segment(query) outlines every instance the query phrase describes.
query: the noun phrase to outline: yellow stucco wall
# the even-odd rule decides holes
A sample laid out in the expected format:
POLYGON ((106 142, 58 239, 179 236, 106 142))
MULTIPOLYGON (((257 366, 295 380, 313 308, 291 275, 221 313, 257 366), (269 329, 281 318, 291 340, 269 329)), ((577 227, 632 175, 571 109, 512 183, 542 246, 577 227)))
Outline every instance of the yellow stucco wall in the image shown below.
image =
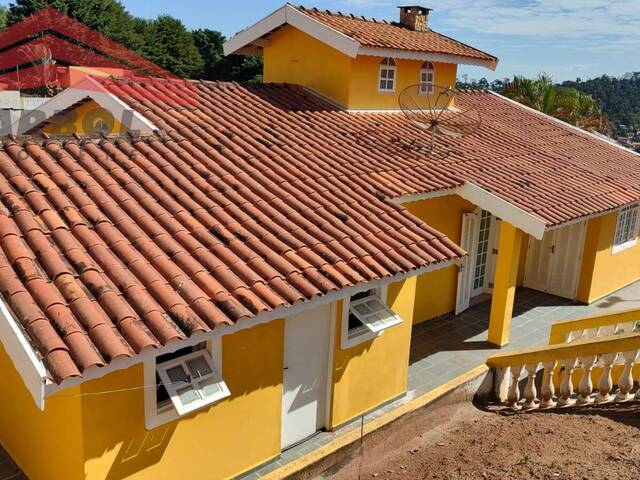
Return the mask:
MULTIPOLYGON (((420 82, 420 70, 424 62, 418 61, 396 59, 396 66, 397 84, 394 92, 378 92, 379 72, 381 57, 359 56, 353 61, 349 100, 349 109, 400 109, 398 101, 399 94, 406 88, 420 82)), ((457 66, 453 64, 434 63, 436 85, 455 87, 457 66)))
POLYGON ((75 133, 82 135, 94 135, 96 123, 99 119, 105 122, 109 131, 106 133, 119 134, 126 133, 126 128, 107 111, 94 102, 90 101, 69 112, 57 115, 51 118, 49 123, 42 130, 42 132, 54 135, 67 135, 75 133))
MULTIPOLYGON (((417 290, 414 323, 419 323, 454 310, 456 298, 458 269, 454 266, 445 269, 441 269, 420 276, 417 281, 417 290)), ((462 214, 472 212, 478 207, 456 195, 448 195, 410 203, 404 205, 411 213, 449 237, 452 241, 459 243, 461 238, 462 214)))
POLYGON ((604 216, 593 218, 588 221, 585 243, 577 296, 579 301, 590 303, 603 297, 631 283, 640 279, 640 243, 632 247, 612 255, 612 248, 618 217, 618 212, 613 212, 604 216))
POLYGON ((48 399, 45 412, 39 410, 4 349, 0 344, 0 392, 0 408, 2 412, 0 416, 0 443, 31 480, 72 479, 83 479, 82 465, 83 463, 82 426, 79 391, 79 387, 70 388, 48 399))
MULTIPOLYGON (((420 69, 424 62, 418 61, 396 59, 397 69, 397 82, 395 91, 388 93, 378 92, 379 68, 382 57, 362 56, 353 59, 331 47, 290 26, 286 26, 273 34, 263 51, 264 59, 264 83, 292 83, 306 86, 350 109, 398 109, 398 95, 404 88, 420 83, 420 69)), ((435 71, 435 84, 444 86, 455 86, 457 68, 455 64, 434 63, 435 71)))
POLYGON ((267 83, 290 83, 304 85, 334 100, 344 106, 348 106, 349 80, 351 72, 351 58, 306 34, 290 26, 286 26, 272 35, 268 46, 264 48, 264 71, 263 80, 267 83))
POLYGON ((416 277, 391 285, 388 289, 387 303, 404 321, 400 324, 385 330, 381 336, 346 350, 341 349, 340 342, 342 307, 339 301, 335 342, 331 426, 335 427, 379 405, 400 395, 405 392, 408 372, 409 353, 416 286, 416 277))
MULTIPOLYGON (((144 424, 144 394, 142 390, 132 390, 128 392, 82 397, 83 450, 86 461, 86 479, 117 479, 121 478, 144 479, 177 478, 228 478, 261 464, 280 453, 281 400, 282 396, 282 366, 284 339, 284 321, 278 320, 222 337, 223 375, 232 396, 213 405, 148 432, 144 424)), ((82 394, 135 387, 143 383, 143 367, 140 365, 82 385, 82 394)))
POLYGON ((138 365, 60 392, 46 400, 45 412, 39 411, 4 351, 0 349, 1 387, 0 405, 3 412, 0 422, 0 442, 31 480, 121 479, 210 478, 220 479, 232 477, 261 464, 278 455, 280 451, 281 402, 282 396, 282 361, 284 341, 284 321, 278 320, 223 337, 223 376, 233 396, 204 409, 150 431, 145 430, 143 367, 138 365))

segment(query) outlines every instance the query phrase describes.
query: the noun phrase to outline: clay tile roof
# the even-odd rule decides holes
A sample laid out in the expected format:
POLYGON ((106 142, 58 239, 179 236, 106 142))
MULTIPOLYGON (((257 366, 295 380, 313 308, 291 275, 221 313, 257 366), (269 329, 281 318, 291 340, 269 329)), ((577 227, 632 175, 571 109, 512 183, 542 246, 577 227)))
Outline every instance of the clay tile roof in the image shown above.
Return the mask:
MULTIPOLYGON (((576 219, 609 211, 640 199, 640 156, 593 135, 531 110, 495 94, 483 91, 457 92, 455 107, 459 110, 478 109, 482 123, 476 133, 462 137, 437 136, 436 154, 428 154, 428 134, 409 123, 401 112, 349 112, 334 106, 300 86, 269 84, 248 88, 233 84, 195 83, 201 102, 199 108, 167 110, 149 102, 131 103, 173 138, 184 136, 195 142, 207 137, 215 152, 227 158, 241 159, 266 172, 274 182, 278 180, 265 165, 281 166, 276 177, 284 176, 315 201, 323 201, 323 195, 344 194, 335 186, 344 182, 379 199, 396 198, 453 188, 470 181, 540 219, 550 228, 576 219)), ((136 87, 112 81, 111 89, 126 98, 136 87)), ((358 227, 368 220, 357 202, 350 200, 358 227)), ((162 82, 144 87, 151 91, 169 88, 162 82)))
POLYGON ((448 238, 416 218, 395 202, 407 195, 450 189, 471 181, 553 226, 589 215, 605 212, 640 199, 640 157, 487 92, 461 92, 456 99, 457 109, 478 108, 483 122, 477 133, 461 138, 439 136, 434 156, 425 151, 425 132, 410 125, 401 113, 350 112, 338 108, 299 86, 273 85, 245 87, 229 83, 194 82, 197 104, 169 104, 149 99, 184 95, 174 84, 160 81, 141 84, 102 78, 102 82, 161 129, 158 135, 135 138, 35 140, 4 141, 0 149, 0 292, 22 326, 56 382, 110 362, 244 318, 307 301, 341 289, 459 258, 464 252, 448 238))
MULTIPOLYGON (((332 159, 325 139, 300 144, 298 130, 308 130, 304 112, 279 113, 278 98, 322 112, 320 104, 286 87, 273 89, 270 96, 229 84, 201 84, 201 107, 176 109, 148 103, 136 106, 163 125, 165 135, 140 138, 5 140, 0 149, 0 293, 44 361, 54 382, 82 375, 85 369, 106 366, 116 359, 130 356, 245 318, 311 300, 343 288, 411 272, 418 269, 458 258, 465 253, 445 236, 416 219, 399 206, 377 194, 387 181, 380 180, 378 189, 359 176, 344 156, 332 159)), ((141 86, 122 85, 124 90, 141 86)))
POLYGON ((313 8, 298 6, 299 11, 320 22, 359 42, 361 46, 374 48, 402 50, 425 53, 431 53, 473 58, 497 63, 497 58, 489 54, 429 29, 428 31, 414 31, 402 25, 384 20, 371 19, 342 14, 338 12, 323 11, 313 8))

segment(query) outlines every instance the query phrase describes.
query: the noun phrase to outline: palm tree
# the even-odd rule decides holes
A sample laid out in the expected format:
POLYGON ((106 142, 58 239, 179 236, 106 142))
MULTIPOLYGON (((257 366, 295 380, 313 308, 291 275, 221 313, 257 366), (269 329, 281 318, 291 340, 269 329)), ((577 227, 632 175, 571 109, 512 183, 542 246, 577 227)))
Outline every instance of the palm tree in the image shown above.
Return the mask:
POLYGON ((576 126, 589 130, 595 130, 605 133, 609 130, 608 123, 599 106, 593 98, 572 88, 557 87, 549 76, 543 73, 533 80, 520 76, 514 76, 513 80, 504 87, 502 94, 527 106, 576 126))

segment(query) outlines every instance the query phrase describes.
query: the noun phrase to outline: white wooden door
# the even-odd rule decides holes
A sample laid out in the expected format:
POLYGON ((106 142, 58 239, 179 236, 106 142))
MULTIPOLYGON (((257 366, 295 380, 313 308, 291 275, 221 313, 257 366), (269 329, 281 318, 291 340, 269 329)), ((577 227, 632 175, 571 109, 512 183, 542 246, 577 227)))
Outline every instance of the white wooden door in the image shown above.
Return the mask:
POLYGON ((477 253, 477 248, 479 221, 479 213, 463 213, 461 241, 460 245, 468 254, 461 261, 459 266, 457 284, 456 304, 455 315, 459 314, 468 309, 472 293, 473 281, 475 270, 474 266, 477 253))
POLYGON ((325 426, 328 379, 328 372, 331 312, 330 304, 304 312, 285 320, 285 340, 281 442, 282 448, 289 447, 312 435, 325 426))
POLYGON ((548 285, 550 272, 551 260, 554 248, 553 246, 554 232, 545 232, 542 240, 538 240, 530 236, 527 252, 527 257, 525 270, 524 285, 526 287, 545 292, 548 290, 548 285))
POLYGON ((584 241, 586 230, 586 222, 580 222, 555 230, 553 260, 551 263, 548 292, 558 296, 571 299, 575 299, 577 292, 577 285, 579 277, 584 241))
POLYGON ((530 237, 528 246, 524 285, 527 287, 569 299, 575 299, 576 295, 586 228, 586 222, 579 222, 544 233, 542 241, 530 237))

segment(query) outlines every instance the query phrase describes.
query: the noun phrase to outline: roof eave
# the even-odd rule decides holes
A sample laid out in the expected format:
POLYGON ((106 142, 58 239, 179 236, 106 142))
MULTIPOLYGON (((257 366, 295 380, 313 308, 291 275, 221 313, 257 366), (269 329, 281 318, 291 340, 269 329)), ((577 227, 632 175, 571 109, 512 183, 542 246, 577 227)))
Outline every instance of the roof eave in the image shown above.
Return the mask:
POLYGON ((289 25, 319 40, 352 58, 356 57, 361 44, 352 38, 310 17, 288 3, 271 14, 237 34, 223 45, 223 50, 225 55, 250 51, 261 48, 260 39, 284 25, 289 25))
POLYGON ((484 67, 494 71, 497 67, 499 60, 496 58, 487 59, 468 56, 416 51, 395 49, 388 49, 372 47, 367 47, 361 46, 358 51, 358 55, 382 57, 390 57, 398 59, 428 61, 441 63, 460 64, 484 67))

